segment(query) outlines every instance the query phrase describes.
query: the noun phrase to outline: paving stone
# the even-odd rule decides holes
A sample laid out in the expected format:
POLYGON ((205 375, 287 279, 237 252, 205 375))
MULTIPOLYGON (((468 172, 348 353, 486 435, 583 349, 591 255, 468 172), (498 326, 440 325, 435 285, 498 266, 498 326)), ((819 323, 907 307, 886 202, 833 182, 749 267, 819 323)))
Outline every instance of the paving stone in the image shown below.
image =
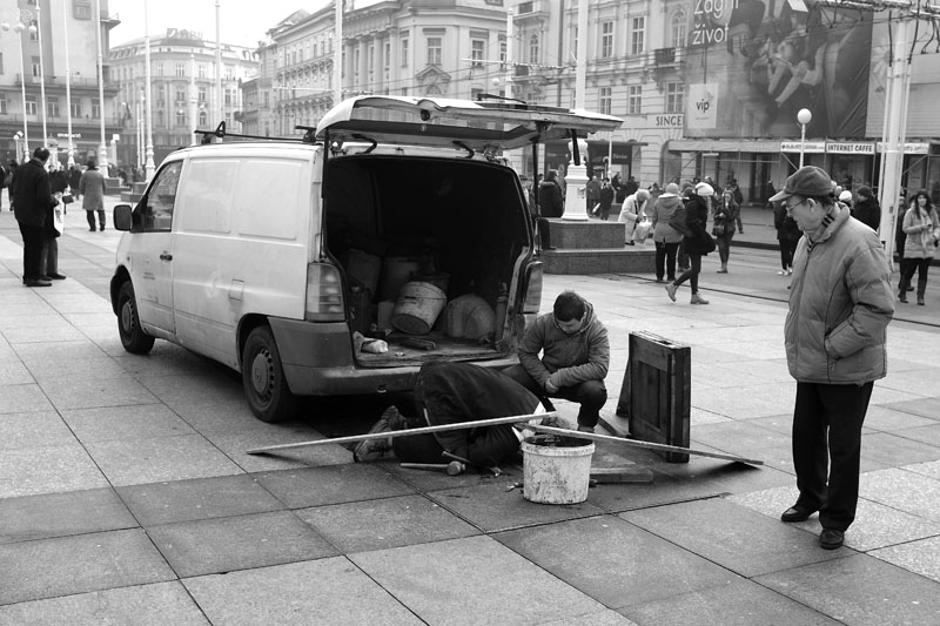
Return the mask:
POLYGON ((910 624, 915 625, 940 623, 940 584, 867 555, 854 555, 846 558, 835 559, 757 577, 755 581, 841 622, 856 625, 910 624))
POLYGON ((59 415, 53 411, 40 411, 24 413, 0 414, 0 450, 61 445, 67 445, 75 441, 72 431, 68 428, 59 415))
POLYGON ((940 397, 918 398, 910 397, 891 402, 883 403, 889 408, 900 411, 936 420, 940 419, 940 397))
POLYGON ((36 343, 17 345, 16 351, 21 360, 29 367, 40 367, 44 365, 88 359, 104 358, 108 356, 94 343, 84 339, 74 341, 50 343, 36 343))
POLYGON ((142 626, 162 626, 168 624, 176 626, 195 626, 208 624, 201 611, 179 582, 173 581, 84 593, 55 598, 25 602, 0 607, 0 624, 47 624, 56 623, 66 619, 69 626, 97 626, 103 624, 132 624, 142 626))
MULTIPOLYGON (((865 461, 879 463, 889 467, 918 462, 940 460, 940 447, 923 443, 897 434, 883 433, 874 433, 862 436, 862 456, 865 461)), ((936 426, 940 429, 940 423, 936 426)))
POLYGON ((746 577, 837 557, 839 551, 822 551, 819 547, 815 536, 764 516, 724 499, 709 499, 621 513, 620 517, 657 535, 746 577))
POLYGON ((920 474, 899 469, 889 469, 881 471, 863 474, 860 479, 860 494, 865 497, 919 517, 940 521, 940 482, 920 474))
POLYGON ((119 486, 237 474, 241 473, 240 469, 200 435, 180 435, 182 436, 139 439, 126 439, 88 442, 84 445, 113 485, 119 486))
POLYGON ((601 516, 497 534, 493 536, 514 551, 607 606, 614 609, 669 597, 678 593, 724 584, 739 577, 729 571, 619 518, 611 516, 601 516))
POLYGON ((634 622, 614 611, 609 609, 603 611, 586 614, 542 623, 542 626, 637 626, 634 622))
POLYGON ((0 388, 0 414, 17 413, 33 411, 50 411, 54 409, 42 389, 36 384, 2 384, 0 388))
POLYGON ((902 544, 874 550, 868 554, 907 570, 920 574, 935 581, 940 582, 940 530, 937 536, 902 544))
MULTIPOLYGON (((292 448, 278 451, 274 454, 252 455, 247 454, 246 450, 275 445, 324 439, 322 435, 309 427, 299 425, 276 428, 260 429, 256 427, 232 433, 216 432, 207 432, 203 435, 244 470, 248 472, 256 472, 305 467, 312 467, 349 464, 352 460, 352 454, 348 449, 336 444, 292 448)), ((252 417, 257 424, 263 423, 252 417)))
POLYGON ((342 465, 258 473, 255 476, 259 483, 273 494, 289 508, 300 508, 413 494, 415 490, 381 469, 369 464, 348 464, 342 465))
POLYGON ((291 513, 284 511, 174 523, 147 528, 154 543, 181 578, 314 559, 336 555, 337 551, 311 528, 291 513))
POLYGON ((840 623, 782 595, 747 580, 737 580, 725 585, 711 587, 674 596, 664 599, 622 609, 622 613, 640 625, 673 626, 686 626, 690 624, 720 624, 724 626, 752 626, 756 624, 785 624, 789 626, 808 626, 835 625, 840 623))
POLYGON ((903 466, 902 469, 917 473, 934 479, 940 481, 940 461, 935 461, 929 462, 903 466))
POLYGON ((123 376, 119 378, 103 379, 77 379, 66 377, 45 381, 40 386, 58 410, 148 404, 158 403, 157 398, 131 377, 123 376))
POLYGON ((170 580, 176 577, 141 529, 114 531, 0 545, 0 562, 16 566, 0 568, 0 605, 118 587, 170 580))
POLYGON ((362 552, 470 536, 479 534, 478 530, 426 498, 415 495, 369 501, 349 503, 298 510, 294 513, 344 553, 362 552))
POLYGON ((12 498, 0 499, 0 544, 127 528, 137 527, 138 523, 111 488, 77 491, 12 498))
POLYGON ((475 486, 459 487, 453 489, 432 492, 427 495, 447 509, 487 532, 493 532, 601 514, 604 510, 590 503, 591 494, 586 503, 567 505, 556 505, 535 503, 525 500, 520 489, 507 491, 506 486, 513 483, 512 479, 504 480, 500 477, 475 486))
POLYGON ((348 557, 368 575, 426 623, 475 624, 505 624, 538 623, 602 611, 605 607, 489 537, 480 536, 355 554, 348 557))
POLYGON ((281 510, 284 506, 249 475, 235 475, 136 485, 116 488, 121 498, 143 526, 150 526, 175 522, 205 519, 281 510))
POLYGON ((0 349, 0 386, 29 384, 36 382, 28 369, 19 360, 14 360, 15 356, 11 349, 7 355, 0 349))
POLYGON ((897 436, 917 442, 932 445, 940 450, 940 423, 936 422, 929 425, 901 430, 894 432, 897 436))
MULTIPOLYGON (((471 471, 455 476, 450 476, 443 472, 429 471, 401 468, 397 459, 392 458, 375 463, 402 481, 414 487, 419 491, 424 493, 443 490, 487 484, 494 481, 490 474, 471 471)), ((505 485, 521 481, 523 474, 522 465, 504 464, 501 467, 502 474, 495 482, 504 481, 505 485)))
POLYGON ((380 621, 383 626, 416 625, 423 623, 389 593, 342 556, 323 559, 187 579, 182 582, 213 624, 308 624, 346 626, 350 624, 371 624, 380 621))
POLYGON ((771 385, 763 384, 737 387, 732 393, 727 389, 716 388, 697 391, 692 398, 693 405, 715 413, 737 419, 747 419, 780 414, 788 407, 792 407, 795 396, 795 382, 771 385))
POLYGON ((665 464, 656 465, 653 483, 599 485, 589 491, 589 503, 606 511, 615 513, 654 506, 717 496, 725 492, 725 488, 714 480, 694 480, 663 473, 665 464))
POLYGON ((37 494, 91 489, 108 486, 107 480, 79 443, 74 441, 65 445, 22 448, 4 451, 0 456, 0 498, 35 495, 37 494))
POLYGON ((43 386, 49 383, 54 383, 66 377, 70 380, 80 380, 84 381, 122 378, 127 376, 125 370, 112 359, 103 354, 99 358, 78 359, 70 361, 59 361, 43 360, 37 365, 31 365, 29 369, 36 381, 43 386))
POLYGON ((79 329, 63 320, 60 316, 56 316, 57 322, 15 327, 5 327, 4 334, 7 340, 14 345, 26 343, 54 343, 80 340, 84 338, 79 329))
POLYGON ((61 411, 62 417, 69 425, 80 441, 87 442, 120 439, 136 439, 191 434, 195 434, 192 428, 162 404, 139 404, 126 406, 66 410, 61 411))
POLYGON ((937 422, 928 418, 915 415, 907 412, 896 410, 888 406, 870 405, 865 417, 864 426, 870 429, 885 432, 895 432, 911 428, 936 424, 937 422))

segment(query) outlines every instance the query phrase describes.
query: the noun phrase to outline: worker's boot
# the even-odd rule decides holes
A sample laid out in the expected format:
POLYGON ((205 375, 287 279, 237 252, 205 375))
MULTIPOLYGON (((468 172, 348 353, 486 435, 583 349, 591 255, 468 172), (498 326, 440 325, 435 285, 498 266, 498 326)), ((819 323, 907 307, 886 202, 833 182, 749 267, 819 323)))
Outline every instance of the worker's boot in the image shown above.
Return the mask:
POLYGON ((925 296, 926 284, 927 282, 926 277, 918 277, 917 290, 917 305, 925 305, 925 296))
MULTIPOLYGON (((381 438, 359 442, 353 449, 353 457, 355 462, 367 462, 377 460, 383 457, 392 450, 392 439, 381 438)), ((396 407, 394 405, 387 408, 379 419, 370 430, 369 434, 388 432, 402 429, 404 425, 404 420, 396 407)))

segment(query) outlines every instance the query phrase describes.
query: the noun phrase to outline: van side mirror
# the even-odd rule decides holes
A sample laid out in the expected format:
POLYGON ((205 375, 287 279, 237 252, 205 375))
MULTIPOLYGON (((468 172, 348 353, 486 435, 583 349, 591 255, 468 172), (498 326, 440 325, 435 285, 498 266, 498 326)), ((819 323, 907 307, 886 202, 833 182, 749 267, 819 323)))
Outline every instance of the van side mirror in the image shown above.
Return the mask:
POLYGON ((132 227, 132 207, 128 204, 119 204, 114 207, 112 221, 116 230, 125 231, 130 231, 132 227))

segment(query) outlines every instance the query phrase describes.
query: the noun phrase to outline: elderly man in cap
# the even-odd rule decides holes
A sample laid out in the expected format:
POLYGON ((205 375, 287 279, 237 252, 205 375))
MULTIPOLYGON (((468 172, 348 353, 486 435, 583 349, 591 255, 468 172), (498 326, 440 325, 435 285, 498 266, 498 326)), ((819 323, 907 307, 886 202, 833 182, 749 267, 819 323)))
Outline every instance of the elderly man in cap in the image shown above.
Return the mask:
POLYGON ((795 253, 785 332, 785 343, 789 372, 798 381, 793 422, 792 449, 799 493, 796 503, 780 516, 784 522, 801 522, 818 510, 822 531, 818 540, 824 549, 838 548, 855 516, 859 484, 861 431, 875 380, 886 376, 886 328, 895 312, 887 259, 876 233, 850 216, 850 209, 835 201, 833 184, 828 174, 818 167, 805 166, 787 178, 784 189, 769 199, 785 203, 787 212, 803 233, 795 253))

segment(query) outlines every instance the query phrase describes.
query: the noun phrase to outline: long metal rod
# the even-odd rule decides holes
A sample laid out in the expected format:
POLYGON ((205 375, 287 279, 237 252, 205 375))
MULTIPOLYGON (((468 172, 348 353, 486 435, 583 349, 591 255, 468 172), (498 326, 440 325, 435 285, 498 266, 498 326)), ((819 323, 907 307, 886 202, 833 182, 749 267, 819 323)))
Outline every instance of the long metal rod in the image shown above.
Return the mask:
MULTIPOLYGON (((558 415, 553 411, 543 413, 511 416, 471 421, 459 423, 383 432, 349 436, 275 445, 247 450, 246 454, 260 454, 278 450, 317 445, 353 443, 378 439, 387 439, 424 434, 459 430, 480 427, 522 422, 558 415)), ((571 435, 573 431, 562 431, 571 435)))
POLYGON ((733 461, 753 465, 764 465, 763 461, 745 458, 727 454, 702 451, 684 447, 636 440, 619 437, 570 430, 554 427, 538 425, 529 425, 528 427, 539 432, 545 432, 553 434, 602 442, 611 442, 633 447, 665 452, 675 452, 733 461))

